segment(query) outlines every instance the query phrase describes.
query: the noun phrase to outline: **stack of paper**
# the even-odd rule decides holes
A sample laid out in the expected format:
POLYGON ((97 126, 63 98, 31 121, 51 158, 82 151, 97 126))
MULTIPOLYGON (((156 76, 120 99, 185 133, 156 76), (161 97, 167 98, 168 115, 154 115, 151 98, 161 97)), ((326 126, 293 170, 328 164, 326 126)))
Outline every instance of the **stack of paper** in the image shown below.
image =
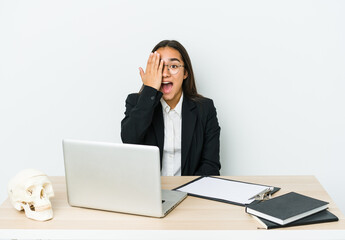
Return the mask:
POLYGON ((186 192, 190 195, 196 196, 219 201, 231 203, 239 205, 246 205, 251 203, 256 200, 253 197, 273 187, 270 186, 261 185, 243 182, 220 178, 214 177, 202 177, 195 180, 175 189, 181 191, 186 192))

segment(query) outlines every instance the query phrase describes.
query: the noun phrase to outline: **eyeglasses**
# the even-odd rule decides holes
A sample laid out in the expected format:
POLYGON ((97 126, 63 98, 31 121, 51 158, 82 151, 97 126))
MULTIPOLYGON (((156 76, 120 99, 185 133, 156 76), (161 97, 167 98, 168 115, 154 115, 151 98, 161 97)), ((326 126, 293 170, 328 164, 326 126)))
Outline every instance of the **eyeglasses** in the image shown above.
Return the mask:
POLYGON ((184 67, 184 65, 169 64, 165 65, 163 65, 167 67, 170 73, 170 74, 174 75, 178 73, 181 67, 184 67))

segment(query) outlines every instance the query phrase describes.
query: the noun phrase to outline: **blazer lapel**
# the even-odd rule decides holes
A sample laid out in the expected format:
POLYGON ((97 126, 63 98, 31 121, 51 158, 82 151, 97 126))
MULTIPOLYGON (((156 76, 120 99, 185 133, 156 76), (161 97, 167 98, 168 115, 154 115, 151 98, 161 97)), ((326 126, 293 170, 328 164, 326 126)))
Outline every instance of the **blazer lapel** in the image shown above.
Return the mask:
POLYGON ((164 142, 164 122, 163 117, 162 106, 160 102, 156 107, 153 117, 152 121, 157 141, 157 144, 160 150, 160 155, 161 167, 162 165, 162 161, 164 142))
POLYGON ((181 146, 182 150, 181 163, 181 173, 182 173, 187 161, 187 155, 189 151, 195 127, 195 125, 197 117, 195 109, 196 109, 196 106, 194 102, 185 97, 184 96, 182 107, 182 139, 181 146))

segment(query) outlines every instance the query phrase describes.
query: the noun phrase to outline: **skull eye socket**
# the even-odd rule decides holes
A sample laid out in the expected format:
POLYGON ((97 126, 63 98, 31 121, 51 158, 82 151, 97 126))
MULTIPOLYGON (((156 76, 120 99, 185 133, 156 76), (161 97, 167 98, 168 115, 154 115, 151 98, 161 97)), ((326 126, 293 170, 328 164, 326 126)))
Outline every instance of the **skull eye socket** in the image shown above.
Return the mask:
POLYGON ((33 190, 31 189, 27 189, 27 194, 30 196, 32 196, 33 190))
POLYGON ((40 198, 42 199, 45 195, 44 189, 41 189, 40 194, 40 198))

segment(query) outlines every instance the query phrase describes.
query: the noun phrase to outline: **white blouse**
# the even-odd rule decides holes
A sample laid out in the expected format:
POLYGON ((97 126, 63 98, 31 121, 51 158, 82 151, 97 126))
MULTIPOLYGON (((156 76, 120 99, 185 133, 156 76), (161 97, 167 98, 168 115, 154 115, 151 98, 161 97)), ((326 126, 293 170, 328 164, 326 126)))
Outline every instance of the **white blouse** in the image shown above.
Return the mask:
POLYGON ((182 111, 183 93, 178 103, 174 109, 171 109, 169 105, 165 102, 163 98, 160 99, 162 105, 164 122, 164 145, 162 165, 161 176, 181 176, 181 134, 182 128, 181 130, 182 120, 182 111))

